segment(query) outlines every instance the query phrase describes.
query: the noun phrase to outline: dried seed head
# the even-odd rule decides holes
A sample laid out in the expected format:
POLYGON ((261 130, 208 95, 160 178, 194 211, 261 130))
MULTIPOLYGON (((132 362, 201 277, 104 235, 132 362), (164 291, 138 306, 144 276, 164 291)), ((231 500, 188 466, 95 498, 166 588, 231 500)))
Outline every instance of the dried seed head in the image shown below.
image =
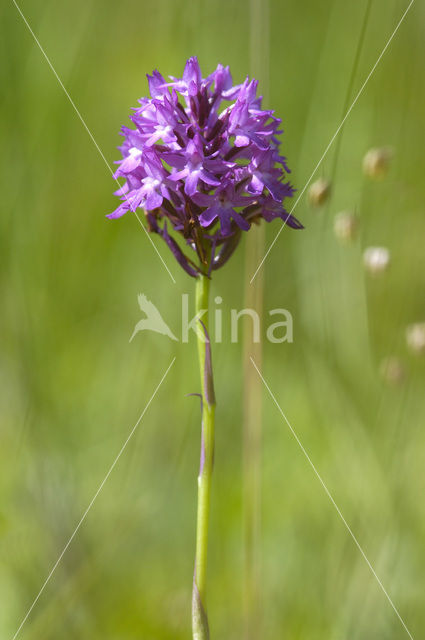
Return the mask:
POLYGON ((406 377, 406 372, 402 362, 401 363, 400 359, 394 356, 390 356, 383 359, 380 366, 380 373, 384 381, 388 384, 392 386, 400 386, 404 381, 406 377))
POLYGON ((388 171, 393 154, 392 150, 389 148, 372 148, 365 154, 363 161, 363 170, 366 176, 373 179, 381 179, 386 176, 388 171))
POLYGON ((331 190, 331 186, 330 181, 324 178, 320 178, 312 184, 309 189, 308 195, 310 203, 314 206, 320 206, 324 204, 328 199, 330 195, 331 190))
POLYGON ((348 243, 352 241, 356 238, 358 230, 359 224, 358 217, 354 213, 346 211, 342 211, 335 216, 334 223, 334 232, 337 239, 343 243, 348 243))
POLYGON ((416 323, 411 325, 407 327, 406 332, 406 341, 408 346, 412 353, 419 355, 425 355, 425 322, 421 323, 416 323))
POLYGON ((374 275, 380 274, 384 272, 388 269, 390 262, 390 253, 388 249, 384 247, 369 247, 364 251, 363 258, 364 265, 368 272, 374 275))

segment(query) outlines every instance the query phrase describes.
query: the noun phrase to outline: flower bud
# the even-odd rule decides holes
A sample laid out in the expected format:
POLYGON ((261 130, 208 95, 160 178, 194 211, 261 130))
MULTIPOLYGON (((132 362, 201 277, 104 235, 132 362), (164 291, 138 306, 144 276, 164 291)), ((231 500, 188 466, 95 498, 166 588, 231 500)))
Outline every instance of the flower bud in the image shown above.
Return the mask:
POLYGON ((320 206, 324 204, 328 199, 330 195, 331 190, 331 186, 330 181, 324 178, 320 178, 310 185, 308 195, 310 203, 314 206, 320 206))
POLYGON ((343 243, 349 243, 355 239, 357 235, 359 224, 358 217, 354 213, 346 211, 342 211, 335 216, 334 223, 334 234, 339 241, 343 243))
POLYGON ((408 346, 412 353, 419 355, 425 355, 425 322, 421 323, 416 323, 411 325, 407 327, 406 332, 406 341, 408 346))
POLYGON ((369 247, 364 251, 363 258, 364 266, 370 274, 375 275, 381 274, 387 270, 389 266, 390 262, 390 253, 388 249, 384 247, 369 247))
POLYGON ((372 148, 365 154, 363 161, 363 170, 366 176, 372 179, 381 179, 386 176, 393 154, 392 150, 388 148, 372 148))
POLYGON ((401 363, 400 359, 394 356, 390 356, 383 359, 380 366, 380 372, 381 376, 386 383, 392 386, 400 386, 404 381, 406 377, 406 372, 402 362, 401 363))

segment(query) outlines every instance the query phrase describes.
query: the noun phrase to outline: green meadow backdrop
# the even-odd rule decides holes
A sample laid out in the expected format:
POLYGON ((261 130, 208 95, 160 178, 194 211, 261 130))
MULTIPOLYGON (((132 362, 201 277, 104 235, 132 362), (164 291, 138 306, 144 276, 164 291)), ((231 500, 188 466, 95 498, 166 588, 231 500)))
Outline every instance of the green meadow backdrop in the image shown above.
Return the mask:
MULTIPOLYGON (((1 348, 0 371, 0 637, 11 640, 172 359, 175 363, 19 633, 21 640, 182 640, 190 637, 190 606, 195 534, 196 480, 199 457, 199 402, 186 394, 199 391, 195 341, 184 344, 147 331, 128 341, 141 313, 136 300, 140 292, 153 301, 177 336, 181 330, 181 295, 187 292, 193 305, 193 281, 181 271, 160 239, 152 238, 175 279, 174 284, 133 215, 111 222, 104 216, 116 207, 115 185, 104 162, 12 1, 1 5, 1 207, 0 228, 1 348)), ((271 344, 264 340, 262 374, 414 639, 421 637, 425 623, 425 359, 408 351, 405 340, 406 325, 425 321, 425 156, 424 152, 425 52, 425 6, 415 1, 316 174, 332 180, 332 195, 323 207, 312 207, 305 193, 294 212, 305 223, 305 231, 283 230, 264 264, 263 339, 270 309, 284 307, 294 316, 294 343, 271 344), (392 147, 393 158, 385 179, 373 182, 361 172, 364 153, 376 146, 392 147), (340 245, 333 232, 334 215, 342 210, 355 211, 361 220, 358 237, 349 245, 340 245), (389 247, 392 266, 378 278, 369 276, 362 265, 362 253, 370 245, 389 247), (380 374, 381 361, 388 356, 399 358, 405 377, 389 385, 380 374)), ((333 0, 207 1, 20 0, 21 9, 109 163, 118 159, 119 129, 148 86, 144 75, 156 67, 164 74, 181 75, 187 56, 197 55, 205 74, 220 62, 230 65, 235 80, 242 81, 256 64, 271 106, 284 121, 283 147, 295 186, 301 191, 357 93, 407 7, 407 0, 333 0)), ((261 565, 257 578, 258 640, 400 640, 409 636, 267 391, 263 389, 261 467, 261 533, 255 545, 261 565)), ((230 309, 244 308, 244 292, 257 264, 246 265, 243 245, 225 268, 214 276, 213 295, 222 297, 223 340, 213 348, 218 406, 208 596, 212 640, 249 638, 246 628, 243 448, 243 345, 230 343, 230 309)), ((267 226, 265 244, 269 247, 280 224, 267 226)))

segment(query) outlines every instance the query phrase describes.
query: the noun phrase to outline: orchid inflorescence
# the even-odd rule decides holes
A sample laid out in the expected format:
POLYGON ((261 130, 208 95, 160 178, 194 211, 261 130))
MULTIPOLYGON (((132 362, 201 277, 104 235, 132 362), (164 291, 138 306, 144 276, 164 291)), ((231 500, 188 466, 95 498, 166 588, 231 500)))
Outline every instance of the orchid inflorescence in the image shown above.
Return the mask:
POLYGON ((279 218, 292 228, 302 228, 302 224, 285 210, 283 200, 293 195, 294 189, 284 176, 289 170, 284 157, 279 154, 280 119, 273 115, 273 110, 261 110, 261 97, 257 97, 257 81, 246 79, 242 84, 234 86, 229 68, 219 64, 212 74, 203 79, 196 56, 187 60, 182 79, 172 77, 168 83, 157 70, 147 76, 151 98, 142 98, 130 118, 136 128, 122 127, 124 142, 120 149, 123 156, 114 178, 125 178, 125 184, 115 193, 121 197, 122 204, 107 217, 118 218, 130 210, 144 209, 149 230, 159 234, 165 241, 182 267, 194 278, 200 273, 209 274, 227 261, 238 244, 243 231, 249 230, 251 223, 279 218), (197 253, 199 264, 188 256, 169 232, 167 224, 185 239, 187 246, 197 253))

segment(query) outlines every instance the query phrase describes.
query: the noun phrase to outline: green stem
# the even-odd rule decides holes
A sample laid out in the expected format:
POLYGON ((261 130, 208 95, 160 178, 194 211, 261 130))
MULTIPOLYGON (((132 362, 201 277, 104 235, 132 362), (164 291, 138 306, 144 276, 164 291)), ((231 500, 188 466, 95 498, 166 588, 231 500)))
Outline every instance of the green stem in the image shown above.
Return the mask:
POLYGON ((206 332, 205 333, 200 325, 198 333, 198 352, 200 369, 202 400, 202 426, 201 461, 198 479, 198 497, 195 565, 192 604, 192 631, 194 640, 209 640, 209 632, 206 605, 206 584, 209 516, 210 510, 210 496, 214 454, 214 425, 215 403, 212 385, 211 363, 206 360, 209 345, 205 339, 208 331, 209 287, 210 281, 207 276, 202 275, 197 279, 196 292, 196 312, 199 319, 203 322, 206 332))

